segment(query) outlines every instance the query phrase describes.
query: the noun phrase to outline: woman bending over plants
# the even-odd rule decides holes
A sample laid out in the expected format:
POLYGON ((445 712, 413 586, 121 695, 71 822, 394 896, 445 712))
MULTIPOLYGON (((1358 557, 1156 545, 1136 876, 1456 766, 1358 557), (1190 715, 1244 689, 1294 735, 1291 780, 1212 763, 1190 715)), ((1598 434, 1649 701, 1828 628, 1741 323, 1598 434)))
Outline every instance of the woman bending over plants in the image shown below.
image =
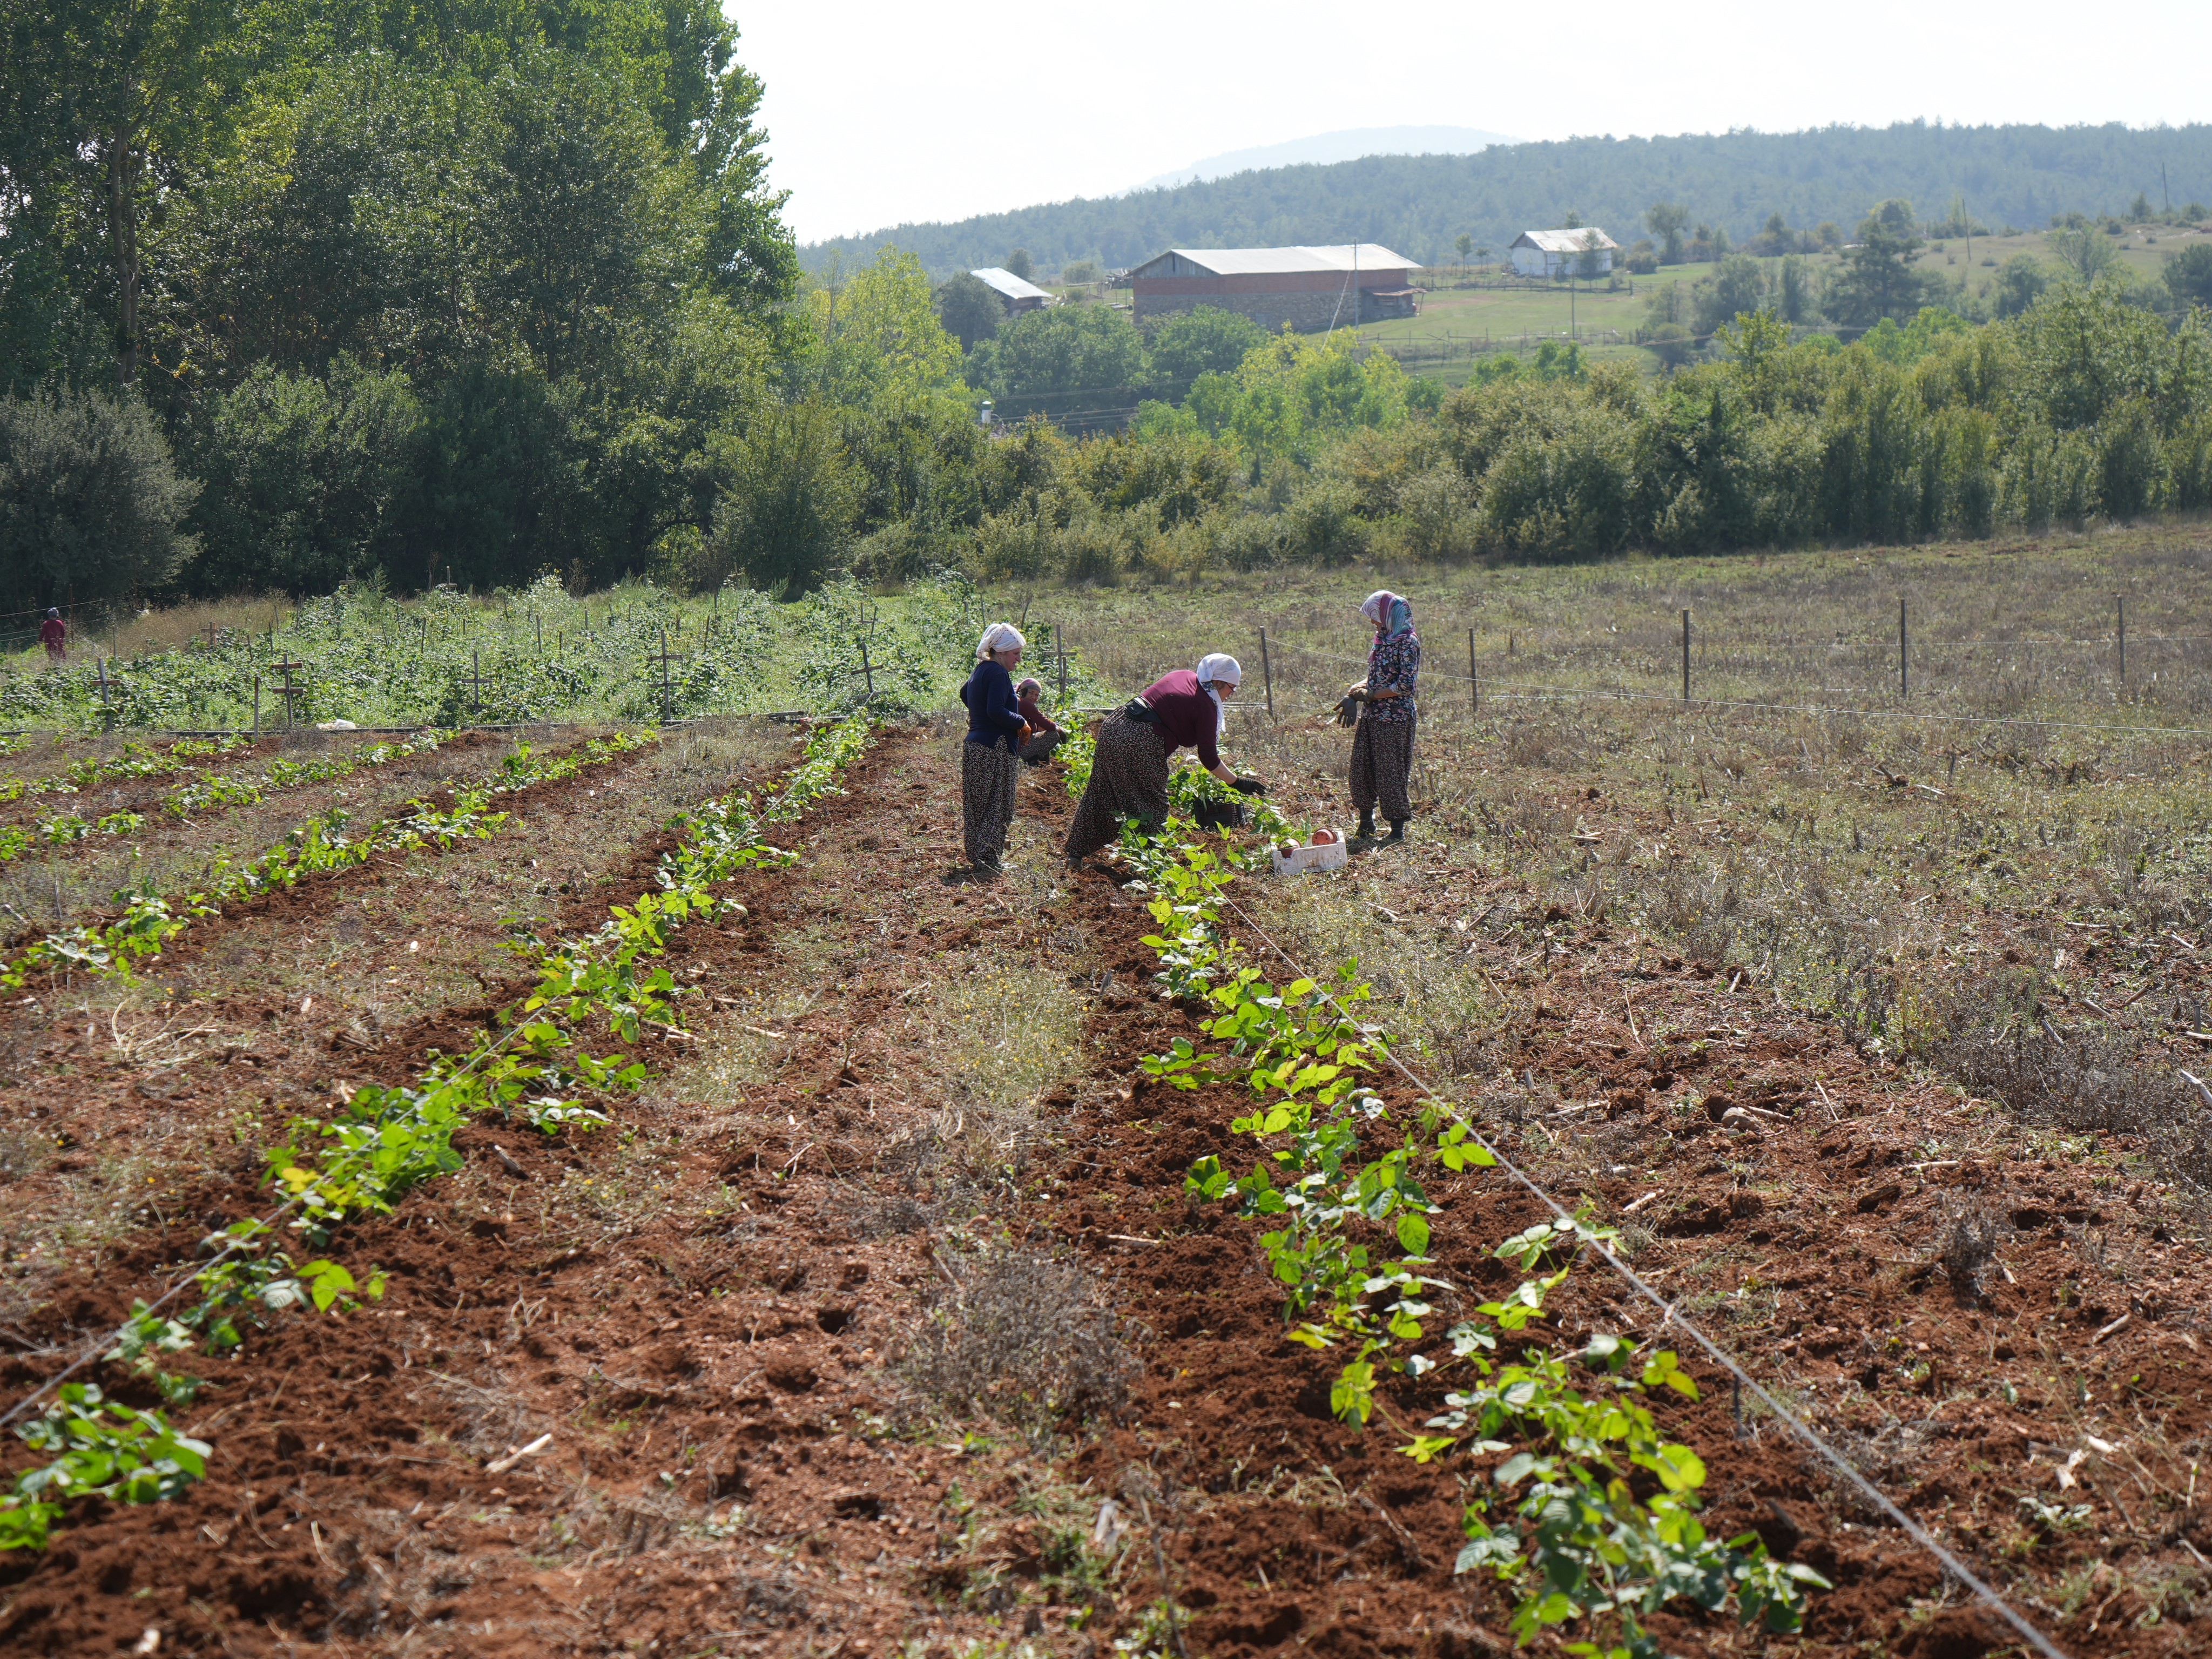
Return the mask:
POLYGON ((1018 706, 1010 670, 1019 662, 1026 642, 1022 634, 1010 623, 994 623, 986 629, 977 646, 977 664, 959 694, 969 712, 969 727, 963 747, 963 848, 972 869, 978 875, 997 875, 1014 817, 1020 756, 1028 726, 1018 706))
POLYGON ((1226 724, 1226 708, 1241 684, 1241 666, 1233 657, 1216 653, 1204 657, 1194 670, 1173 670, 1101 723, 1090 779, 1077 810, 1065 852, 1071 868, 1079 867, 1091 854, 1119 839, 1123 819, 1133 818, 1154 826, 1168 817, 1169 757, 1182 747, 1193 748, 1203 767, 1219 781, 1246 794, 1264 795, 1266 787, 1258 779, 1239 776, 1223 763, 1217 745, 1226 724))
POLYGON ((1371 842, 1376 834, 1375 816, 1378 804, 1392 825, 1389 842, 1402 842, 1411 812, 1408 788, 1417 720, 1416 692, 1421 651, 1407 600, 1384 589, 1370 595, 1360 610, 1377 628, 1365 680, 1349 688, 1347 696, 1360 706, 1348 774, 1353 804, 1361 816, 1357 836, 1371 842))

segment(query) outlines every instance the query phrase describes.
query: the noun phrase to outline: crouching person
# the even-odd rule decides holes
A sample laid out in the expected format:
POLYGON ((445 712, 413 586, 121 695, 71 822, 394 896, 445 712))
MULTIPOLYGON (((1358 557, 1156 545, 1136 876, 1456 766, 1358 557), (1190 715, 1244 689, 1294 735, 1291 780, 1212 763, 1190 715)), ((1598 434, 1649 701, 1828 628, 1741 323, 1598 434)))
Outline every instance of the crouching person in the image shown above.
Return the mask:
POLYGON ((1033 766, 1042 763, 1066 737, 1066 731, 1041 709, 1040 702, 1042 686, 1036 678, 1024 678, 1016 687, 1018 709, 1024 720, 1025 732, 1019 751, 1020 761, 1033 766))

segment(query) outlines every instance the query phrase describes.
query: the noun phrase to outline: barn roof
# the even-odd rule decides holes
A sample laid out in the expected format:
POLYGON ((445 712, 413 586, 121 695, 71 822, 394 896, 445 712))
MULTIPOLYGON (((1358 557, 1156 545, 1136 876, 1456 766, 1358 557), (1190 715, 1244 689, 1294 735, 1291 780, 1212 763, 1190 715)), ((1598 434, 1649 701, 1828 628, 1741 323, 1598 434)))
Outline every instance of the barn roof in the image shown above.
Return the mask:
POLYGON ((989 267, 974 270, 969 273, 1005 298, 1010 301, 1035 299, 1050 300, 1048 292, 1014 275, 1003 268, 989 267))
MULTIPOLYGON (((1272 275, 1411 268, 1416 263, 1380 244, 1359 244, 1288 247, 1213 249, 1173 248, 1170 252, 1205 270, 1221 276, 1272 275)), ((1142 275, 1146 266, 1139 266, 1131 275, 1142 275)))
POLYGON ((1579 253, 1592 248, 1599 250, 1617 249, 1620 246, 1597 227, 1524 231, 1510 246, 1515 247, 1528 246, 1545 252, 1566 254, 1579 253), (1595 241, 1586 240, 1595 236, 1595 241))

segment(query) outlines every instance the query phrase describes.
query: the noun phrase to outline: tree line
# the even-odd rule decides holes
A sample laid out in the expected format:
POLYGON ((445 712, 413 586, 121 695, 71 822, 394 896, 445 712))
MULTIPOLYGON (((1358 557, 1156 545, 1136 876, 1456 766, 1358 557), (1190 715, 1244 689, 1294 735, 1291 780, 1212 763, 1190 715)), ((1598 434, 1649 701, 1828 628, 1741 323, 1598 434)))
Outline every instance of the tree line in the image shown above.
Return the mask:
POLYGON ((0 566, 8 611, 64 599, 270 586, 311 591, 379 566, 400 584, 491 582, 547 569, 598 583, 706 541, 753 412, 779 402, 816 356, 780 198, 765 186, 759 82, 734 58, 735 33, 711 0, 467 0, 429 9, 409 0, 342 0, 306 8, 266 0, 0 0, 0 566))
POLYGON ((1800 231, 1856 223, 1872 203, 1892 198, 1952 204, 1983 223, 2039 228, 2072 210, 2123 211, 2139 197, 2161 210, 2212 200, 2212 125, 2134 130, 2116 123, 2098 126, 1951 126, 1917 121, 1877 128, 1840 126, 1783 134, 1748 131, 1650 138, 1592 137, 1492 147, 1474 155, 1380 156, 1340 163, 1263 169, 1182 186, 1042 205, 949 223, 910 223, 810 246, 800 252, 810 270, 868 259, 884 245, 911 251, 938 276, 999 263, 1010 247, 1023 247, 1046 272, 1087 258, 1111 268, 1130 268, 1171 246, 1246 246, 1378 241, 1425 265, 1453 263, 1461 239, 1496 253, 1524 230, 1559 226, 1570 209, 1626 243, 1653 204, 1675 204, 1738 246, 1762 234, 1772 216, 1800 231))
MULTIPOLYGON (((2169 256, 2155 276, 2130 270, 2122 260, 2117 240, 2131 228, 2114 215, 2094 222, 2078 212, 2062 216, 2046 234, 2044 256, 2017 252, 1976 288, 1970 269, 1954 278, 1917 261, 1929 234, 1954 234, 1944 221, 1926 228, 1916 223, 1910 202, 1884 201, 1859 222, 1850 242, 1830 225, 1820 238, 1796 235, 1774 224, 1742 250, 1731 251, 1723 236, 1704 255, 1681 234, 1687 217, 1675 204, 1656 204, 1645 220, 1664 245, 1640 244, 1659 280, 1645 300, 1645 320, 1636 335, 1668 365, 1686 361, 1724 322, 1742 312, 1769 309, 1793 325, 1877 331, 1876 350, 1893 350, 1893 336, 1922 310, 1934 309, 1958 325, 2019 317, 2056 282, 2100 285, 2141 308, 2176 316, 2212 302, 2212 244, 2193 241, 2169 256), (1700 258, 1717 260, 1712 273, 1687 286, 1666 279, 1666 266, 1700 258), (1838 252, 1832 264, 1816 264, 1808 255, 1823 243, 1838 252)), ((1713 232, 1700 225, 1699 240, 1713 232)))

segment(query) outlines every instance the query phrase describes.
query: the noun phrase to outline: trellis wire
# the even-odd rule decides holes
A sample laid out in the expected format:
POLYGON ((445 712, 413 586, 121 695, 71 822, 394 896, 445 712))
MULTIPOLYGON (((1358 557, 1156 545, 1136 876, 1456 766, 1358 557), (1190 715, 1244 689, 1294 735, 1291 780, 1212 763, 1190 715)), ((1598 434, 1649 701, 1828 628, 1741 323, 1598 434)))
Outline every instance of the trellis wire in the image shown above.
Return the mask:
MULTIPOLYGON (((1820 1435, 1762 1385, 1698 1326, 1600 1241, 1583 1237, 1583 1241, 1638 1293, 1663 1312, 1662 1331, 1670 1325, 1680 1327, 1715 1363, 1729 1371, 1738 1387, 1747 1390, 1807 1445, 1849 1480, 1957 1580, 1970 1589, 2046 1659, 2068 1657, 1990 1585, 1891 1500, 1820 1435)), ((1384 1056, 1401 1076, 1431 1102, 1443 1109, 1510 1176, 1562 1221, 1576 1225, 1572 1215, 1391 1051, 1384 1056)), ((1310 981, 1348 1019, 1358 1024, 1358 1017, 1317 977, 1306 972, 1224 889, 1221 897, 1297 977, 1310 981)))

